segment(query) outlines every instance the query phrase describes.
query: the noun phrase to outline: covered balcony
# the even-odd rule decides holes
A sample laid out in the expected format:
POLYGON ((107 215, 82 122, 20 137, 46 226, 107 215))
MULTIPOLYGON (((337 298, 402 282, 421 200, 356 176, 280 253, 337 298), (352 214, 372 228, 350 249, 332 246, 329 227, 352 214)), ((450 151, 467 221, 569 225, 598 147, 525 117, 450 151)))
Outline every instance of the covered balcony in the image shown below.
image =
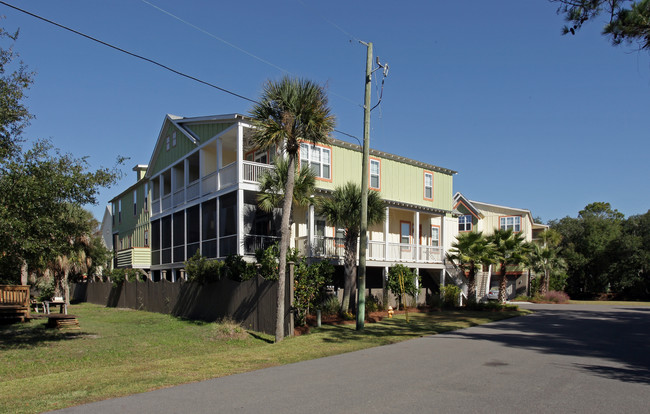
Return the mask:
POLYGON ((250 139, 251 130, 248 126, 237 124, 207 142, 184 158, 151 179, 152 197, 152 215, 156 215, 198 199, 209 197, 217 193, 234 189, 238 186, 245 189, 251 190, 256 188, 260 175, 273 168, 271 164, 272 158, 272 151, 265 151, 261 153, 251 148, 250 139))
MULTIPOLYGON (((385 222, 371 227, 368 232, 367 253, 367 261, 369 265, 385 266, 394 263, 409 263, 442 266, 444 261, 443 232, 445 225, 445 216, 441 213, 400 208, 395 202, 385 208, 385 222)), ((344 248, 344 230, 328 226, 324 219, 317 217, 311 205, 307 213, 307 222, 296 226, 295 246, 301 254, 309 257, 334 259, 342 262, 345 253, 344 248)))

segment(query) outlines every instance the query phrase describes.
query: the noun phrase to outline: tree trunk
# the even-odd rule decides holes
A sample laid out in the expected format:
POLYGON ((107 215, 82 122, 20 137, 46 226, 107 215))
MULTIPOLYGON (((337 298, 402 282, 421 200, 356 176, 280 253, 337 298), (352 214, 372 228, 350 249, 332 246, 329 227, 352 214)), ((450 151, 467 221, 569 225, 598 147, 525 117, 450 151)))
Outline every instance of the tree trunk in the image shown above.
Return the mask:
POLYGON ((346 232, 345 244, 344 263, 344 288, 343 297, 341 305, 341 312, 348 312, 351 310, 350 299, 356 287, 357 272, 356 261, 357 238, 356 234, 352 234, 348 235, 346 232))
POLYGON ((65 304, 69 306, 70 305, 70 301, 69 282, 68 284, 69 278, 69 270, 64 271, 63 282, 63 292, 65 304))
POLYGON ((540 295, 545 296, 548 292, 549 277, 548 270, 545 270, 540 284, 540 295))
POLYGON ((284 191, 283 208, 281 222, 281 236, 280 249, 277 301, 276 316, 275 339, 276 343, 282 341, 284 337, 284 313, 286 268, 287 262, 286 258, 290 242, 291 233, 290 220, 293 197, 293 192, 295 180, 295 155, 290 155, 287 176, 287 180, 284 191))
POLYGON ((507 282, 506 273, 506 264, 502 262, 501 266, 501 270, 499 290, 499 302, 501 303, 505 303, 506 301, 506 280, 507 282))
POLYGON ((476 303, 476 284, 475 265, 472 263, 470 266, 468 278, 468 297, 467 299, 469 303, 476 303))
POLYGON ((28 281, 29 274, 28 273, 28 265, 25 259, 21 259, 20 276, 20 284, 23 285, 27 285, 28 281))

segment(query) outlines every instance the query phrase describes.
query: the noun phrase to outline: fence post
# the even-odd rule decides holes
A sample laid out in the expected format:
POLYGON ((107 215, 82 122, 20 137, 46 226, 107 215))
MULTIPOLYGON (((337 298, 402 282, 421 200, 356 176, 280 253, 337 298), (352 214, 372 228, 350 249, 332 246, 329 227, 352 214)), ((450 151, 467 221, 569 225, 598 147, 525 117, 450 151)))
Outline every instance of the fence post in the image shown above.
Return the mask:
POLYGON ((294 334, 294 274, 294 270, 295 262, 288 262, 289 268, 289 278, 288 282, 289 288, 289 310, 290 308, 289 317, 289 331, 288 336, 293 336, 294 334))

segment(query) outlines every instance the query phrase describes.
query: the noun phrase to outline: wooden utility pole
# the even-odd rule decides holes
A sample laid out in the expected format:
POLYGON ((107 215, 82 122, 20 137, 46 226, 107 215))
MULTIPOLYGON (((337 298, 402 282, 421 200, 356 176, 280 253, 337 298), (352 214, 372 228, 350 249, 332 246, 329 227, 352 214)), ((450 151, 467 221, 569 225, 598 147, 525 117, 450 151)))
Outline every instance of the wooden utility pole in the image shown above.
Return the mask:
POLYGON ((367 212, 368 206, 369 153, 369 141, 371 102, 371 87, 373 46, 372 42, 365 43, 361 42, 367 46, 367 56, 365 82, 363 146, 361 196, 361 211, 360 234, 359 259, 359 265, 357 275, 357 303, 356 330, 363 330, 365 323, 365 297, 366 275, 366 263, 368 219, 367 212))

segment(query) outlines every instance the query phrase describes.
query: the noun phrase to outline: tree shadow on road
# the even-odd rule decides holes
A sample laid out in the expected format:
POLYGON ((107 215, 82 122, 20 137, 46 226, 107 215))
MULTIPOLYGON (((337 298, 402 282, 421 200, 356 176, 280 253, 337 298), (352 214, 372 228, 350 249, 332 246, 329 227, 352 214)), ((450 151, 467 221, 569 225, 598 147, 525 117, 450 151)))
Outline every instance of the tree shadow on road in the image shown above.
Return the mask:
POLYGON ((577 363, 573 366, 602 377, 627 382, 650 384, 650 354, 648 346, 650 342, 650 308, 600 308, 575 310, 564 308, 553 309, 549 307, 540 310, 529 316, 481 326, 480 329, 456 331, 447 335, 471 339, 497 342, 513 348, 520 348, 560 355, 599 358, 621 364, 624 367, 618 367, 577 363))

